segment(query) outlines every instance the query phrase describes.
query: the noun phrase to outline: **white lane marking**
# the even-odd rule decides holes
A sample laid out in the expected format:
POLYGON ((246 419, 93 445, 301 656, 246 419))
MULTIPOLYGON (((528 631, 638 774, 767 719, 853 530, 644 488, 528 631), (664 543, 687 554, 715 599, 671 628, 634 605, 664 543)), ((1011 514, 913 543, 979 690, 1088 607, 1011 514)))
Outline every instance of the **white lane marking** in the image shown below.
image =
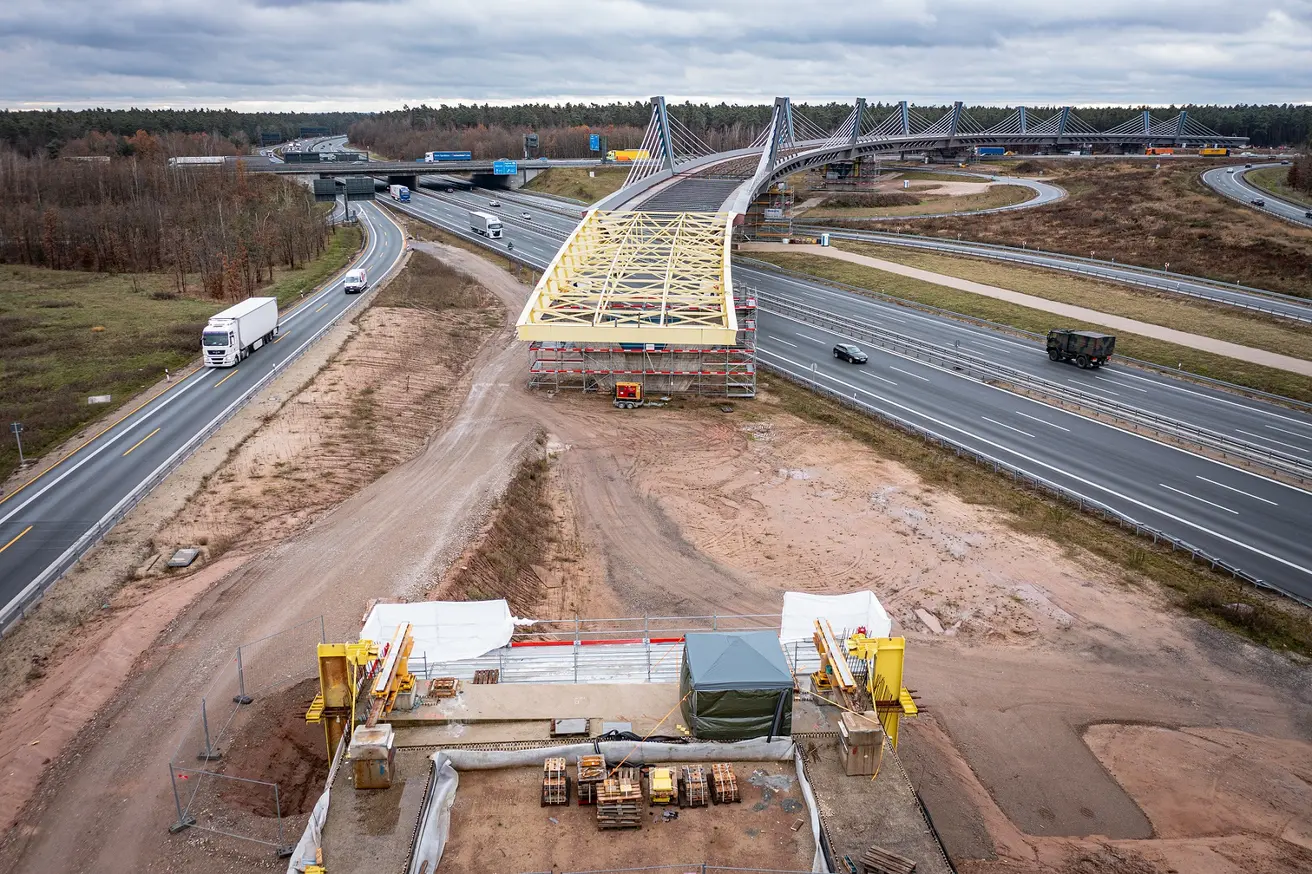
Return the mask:
POLYGON ((777 337, 773 335, 769 335, 771 340, 794 348, 798 348, 797 345, 781 338, 777 337))
POLYGON ((1135 379, 1150 383, 1158 387, 1196 396, 1208 401, 1234 406, 1249 412, 1256 412, 1271 417, 1300 425, 1308 425, 1306 421, 1279 414, 1263 407, 1240 403, 1198 391, 1193 390, 1177 384, 1168 378, 1153 379, 1124 371, 1118 369, 1117 374, 1130 379, 1135 379))
POLYGON ((1243 434, 1278 445, 1301 451, 1306 451, 1305 447, 1301 447, 1294 444, 1284 442, 1262 435, 1240 429, 1235 429, 1237 433, 1243 434))
POLYGON ((890 366, 890 369, 911 377, 919 379, 928 382, 932 381, 927 377, 907 371, 897 367, 890 366))
MULTIPOLYGON (((1068 379, 1066 383, 1080 390, 1093 394, 1097 394, 1098 393, 1081 383, 1072 381, 1068 379)), ((1108 389, 1101 390, 1107 394, 1119 397, 1119 393, 1108 389)))
POLYGON ((1224 506, 1202 498, 1163 483, 1159 483, 1160 487, 1170 490, 1184 496, 1200 502, 1217 508, 1235 515, 1239 515, 1238 511, 1236 511, 1224 506))
POLYGON ((803 338, 816 343, 825 344, 827 341, 820 340, 798 332, 797 335, 803 338))
MULTIPOLYGON (((1103 492, 1198 531, 1308 575, 1312 577, 1312 569, 1276 555, 1139 500, 1035 458, 912 408, 864 389, 856 389, 861 392, 908 413, 969 437, 991 447, 1052 471, 1097 491, 1103 492)), ((799 363, 767 351, 766 355, 783 360, 805 372, 811 369, 799 363)), ((1242 472, 1238 469, 1218 462, 1213 462, 1223 467, 1242 472)), ((1212 461, 1204 457, 1185 452, 1204 461, 1212 461)), ((826 374, 811 371, 828 379, 834 379, 826 374)), ((1154 443, 1169 449, 1174 448, 1167 444, 1154 443)), ((1285 485, 1277 481, 1266 481, 1278 485, 1285 485)), ((934 434, 942 439, 947 439, 942 435, 934 434)), ((1308 494, 1291 486, 1293 490, 1308 494)))
POLYGON ((1304 439, 1312 439, 1312 435, 1309 435, 1296 432, 1270 425, 1266 425, 1263 427, 1286 434, 1304 439))
MULTIPOLYGON (((1139 391, 1143 393, 1148 393, 1148 390, 1134 386, 1125 385, 1121 385, 1122 388, 1139 391)), ((1106 381, 1115 383, 1116 381, 1100 375, 1092 375, 1092 378, 1102 381, 1106 381)))
POLYGON ((1035 438, 1035 435, 1006 424, 986 416, 981 416, 981 419, 992 423, 1028 437, 1035 438))
POLYGON ((1268 504, 1274 506, 1280 506, 1275 502, 1236 488, 1200 475, 1196 475, 1196 478, 1222 488, 1268 504))
POLYGON ((1037 417, 1020 411, 1015 411, 1016 414, 1032 420, 1058 429, 1069 433, 1071 429, 1067 428, 1037 417))
POLYGON ((209 367, 204 367, 191 376, 189 385, 182 386, 164 396, 164 401, 148 410, 139 419, 119 429, 118 433, 104 441, 101 445, 82 455, 77 462, 67 467, 57 476, 47 481, 41 488, 30 494, 3 516, 0 516, 0 525, 5 522, 70 475, 131 432, 138 426, 143 424, 178 398, 205 381, 213 373, 209 367))

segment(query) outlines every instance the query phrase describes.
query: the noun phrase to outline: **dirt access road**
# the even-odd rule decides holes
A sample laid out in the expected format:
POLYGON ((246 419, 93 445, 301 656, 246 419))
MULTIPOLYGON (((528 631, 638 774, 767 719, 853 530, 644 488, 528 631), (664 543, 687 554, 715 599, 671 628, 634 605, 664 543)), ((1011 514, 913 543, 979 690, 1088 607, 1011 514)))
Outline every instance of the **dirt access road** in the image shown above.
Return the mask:
MULTIPOLYGON (((118 696, 71 747, 0 851, 0 870, 39 872, 124 872, 191 870, 245 870, 273 862, 271 853, 249 848, 196 833, 175 837, 166 831, 175 817, 166 764, 186 735, 201 696, 224 702, 230 695, 228 662, 235 646, 323 613, 331 638, 356 632, 363 604, 370 598, 413 595, 426 589, 474 533, 537 429, 532 419, 515 408, 523 394, 509 390, 522 379, 523 351, 512 343, 509 322, 500 336, 486 345, 463 389, 466 400, 448 428, 434 438, 417 456, 366 487, 295 538, 254 558, 216 582, 161 637, 118 696)), ((473 275, 505 302, 507 313, 518 313, 527 290, 470 253, 442 247, 441 256, 473 275)), ((290 659, 314 658, 312 651, 285 654, 290 659)))

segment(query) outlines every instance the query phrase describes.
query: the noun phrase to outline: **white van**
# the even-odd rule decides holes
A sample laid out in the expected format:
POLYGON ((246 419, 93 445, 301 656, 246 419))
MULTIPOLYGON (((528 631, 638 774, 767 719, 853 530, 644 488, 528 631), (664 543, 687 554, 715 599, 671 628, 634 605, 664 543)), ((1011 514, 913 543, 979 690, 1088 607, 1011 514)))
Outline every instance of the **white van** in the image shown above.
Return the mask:
POLYGON ((344 289, 347 294, 362 292, 368 288, 366 271, 363 269, 355 269, 347 272, 344 281, 344 289))

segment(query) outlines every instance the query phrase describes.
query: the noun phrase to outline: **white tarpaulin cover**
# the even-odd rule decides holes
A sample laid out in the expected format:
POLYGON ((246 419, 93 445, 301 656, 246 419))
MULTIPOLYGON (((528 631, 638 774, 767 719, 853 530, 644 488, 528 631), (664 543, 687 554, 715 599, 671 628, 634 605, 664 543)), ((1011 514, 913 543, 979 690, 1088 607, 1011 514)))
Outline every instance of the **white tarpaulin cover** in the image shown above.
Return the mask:
POLYGON ((514 627, 514 621, 506 601, 502 600, 455 602, 432 601, 375 605, 365 620, 360 637, 380 644, 390 642, 401 622, 411 622, 414 645, 411 656, 412 661, 424 658, 429 662, 447 662, 475 658, 509 643, 514 627))
POLYGON ((840 637, 861 627, 865 628, 868 637, 890 637, 892 621, 873 593, 868 590, 842 595, 830 596, 791 592, 785 592, 782 615, 780 638, 783 643, 813 640, 815 619, 828 620, 836 636, 840 637))

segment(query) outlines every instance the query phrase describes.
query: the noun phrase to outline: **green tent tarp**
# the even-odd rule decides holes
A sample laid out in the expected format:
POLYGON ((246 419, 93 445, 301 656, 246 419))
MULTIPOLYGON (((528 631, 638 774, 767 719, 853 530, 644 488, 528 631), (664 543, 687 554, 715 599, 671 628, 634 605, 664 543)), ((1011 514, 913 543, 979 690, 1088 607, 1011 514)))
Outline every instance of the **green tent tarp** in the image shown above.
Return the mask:
POLYGON ((686 635, 680 686, 684 721, 696 738, 713 740, 731 740, 790 734, 793 679, 777 635, 768 631, 691 633, 686 635))

